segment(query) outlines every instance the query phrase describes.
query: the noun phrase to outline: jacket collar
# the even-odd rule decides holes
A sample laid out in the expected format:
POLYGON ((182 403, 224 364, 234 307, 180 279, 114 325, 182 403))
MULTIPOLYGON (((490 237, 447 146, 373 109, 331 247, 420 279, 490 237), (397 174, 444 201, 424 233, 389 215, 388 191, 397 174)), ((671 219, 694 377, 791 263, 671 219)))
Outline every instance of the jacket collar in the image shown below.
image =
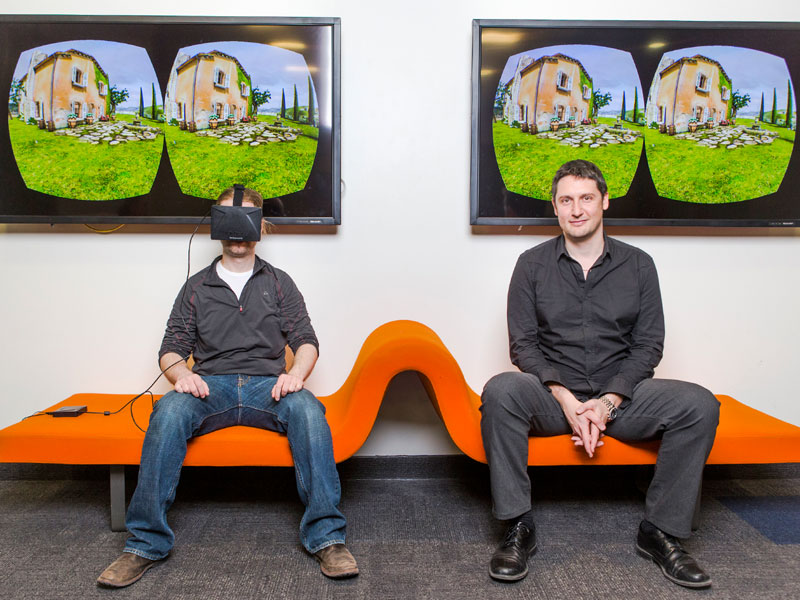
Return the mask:
MULTIPOLYGON (((216 265, 221 261, 222 254, 214 259, 208 269, 208 273, 203 283, 204 285, 219 286, 227 285, 219 276, 217 272, 216 265)), ((253 275, 268 268, 270 265, 256 254, 253 271, 253 275)))

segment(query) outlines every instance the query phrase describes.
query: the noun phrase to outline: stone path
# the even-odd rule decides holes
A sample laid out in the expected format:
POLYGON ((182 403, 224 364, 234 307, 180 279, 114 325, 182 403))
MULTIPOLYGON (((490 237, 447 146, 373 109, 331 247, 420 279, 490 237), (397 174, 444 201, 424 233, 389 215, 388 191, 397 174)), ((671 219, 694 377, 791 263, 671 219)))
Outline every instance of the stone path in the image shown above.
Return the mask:
POLYGON ((280 127, 264 123, 239 123, 232 126, 220 126, 216 129, 207 129, 199 131, 195 134, 200 137, 217 138, 219 142, 235 146, 246 145, 254 147, 264 144, 295 141, 302 133, 299 129, 288 127, 280 127))
POLYGON ((110 146, 114 146, 131 142, 146 141, 152 141, 164 133, 160 128, 148 126, 135 126, 125 122, 118 121, 96 122, 91 125, 79 125, 72 129, 59 129, 53 133, 58 136, 76 137, 79 141, 95 145, 106 143, 110 146))
POLYGON ((576 148, 584 146, 594 149, 610 145, 627 144, 634 143, 642 134, 638 132, 626 129, 616 129, 603 124, 598 125, 578 125, 572 128, 560 129, 555 132, 544 132, 536 134, 537 138, 556 140, 559 144, 576 148))
POLYGON ((699 145, 710 148, 723 148, 734 150, 745 146, 766 145, 772 144, 777 137, 778 133, 766 130, 756 130, 738 126, 730 127, 726 126, 709 129, 699 129, 693 133, 682 133, 674 135, 674 139, 686 140, 695 142, 699 145))

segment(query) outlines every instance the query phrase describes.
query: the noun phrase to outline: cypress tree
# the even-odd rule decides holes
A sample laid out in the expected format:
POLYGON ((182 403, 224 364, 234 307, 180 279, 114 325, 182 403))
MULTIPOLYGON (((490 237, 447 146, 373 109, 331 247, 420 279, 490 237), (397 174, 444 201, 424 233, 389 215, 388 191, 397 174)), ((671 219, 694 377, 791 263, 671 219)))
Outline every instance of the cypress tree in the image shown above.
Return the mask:
POLYGON ((776 88, 774 88, 773 91, 773 104, 771 114, 771 122, 772 124, 776 124, 777 116, 777 99, 776 88))
POLYGON ((308 79, 308 124, 315 127, 315 110, 312 83, 311 79, 309 74, 308 79))
POLYGON ((620 118, 621 121, 625 121, 626 106, 625 95, 625 91, 623 91, 622 104, 620 118))
POLYGON ((281 119, 285 119, 286 106, 285 103, 285 93, 283 89, 282 90, 282 94, 281 107, 280 111, 281 119))
POLYGON ((138 110, 139 117, 143 117, 144 115, 143 94, 141 86, 140 88, 140 95, 139 108, 139 112, 138 110))
POLYGON ((152 85, 152 99, 151 114, 151 118, 156 121, 156 96, 154 82, 152 85))
POLYGON ((292 120, 296 122, 298 119, 298 98, 296 84, 294 84, 294 98, 293 115, 292 120))
POLYGON ((762 92, 761 102, 760 106, 759 117, 759 121, 763 122, 764 118, 764 93, 762 92))
POLYGON ((792 111, 792 100, 793 102, 792 94, 791 81, 787 79, 787 101, 786 116, 786 120, 785 124, 787 128, 791 129, 793 116, 792 111))

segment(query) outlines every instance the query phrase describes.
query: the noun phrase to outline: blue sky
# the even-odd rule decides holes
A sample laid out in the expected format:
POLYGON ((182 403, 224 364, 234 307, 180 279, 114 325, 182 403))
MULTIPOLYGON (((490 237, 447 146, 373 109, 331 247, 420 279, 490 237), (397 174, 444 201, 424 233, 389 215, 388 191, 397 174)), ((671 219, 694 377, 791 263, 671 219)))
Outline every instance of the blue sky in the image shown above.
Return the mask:
POLYGON ((162 96, 150 58, 144 48, 123 43, 97 40, 74 40, 45 45, 22 52, 13 75, 14 79, 18 79, 26 74, 33 51, 39 50, 49 55, 56 51, 75 49, 93 56, 109 77, 109 84, 120 89, 128 89, 130 93, 129 98, 123 106, 138 106, 139 98, 138 89, 142 88, 145 105, 150 105, 152 84, 156 83, 156 93, 157 101, 160 105, 162 96))
MULTIPOLYGON (((777 102, 779 110, 785 110, 787 98, 787 82, 790 78, 788 68, 784 59, 761 51, 733 46, 698 46, 667 52, 663 55, 675 60, 700 54, 720 63, 730 79, 733 89, 750 95, 751 101, 749 105, 739 111, 739 115, 756 114, 759 110, 762 91, 765 99, 765 111, 772 110, 773 88, 777 93, 777 102)), ((796 113, 796 98, 792 87, 794 109, 796 113)))
POLYGON ((622 94, 624 89, 626 97, 626 109, 631 110, 633 106, 635 86, 639 91, 639 107, 644 109, 644 98, 641 84, 631 55, 627 52, 611 48, 591 45, 573 45, 551 46, 528 50, 511 56, 507 62, 500 79, 503 84, 513 77, 519 59, 524 55, 530 56, 535 60, 542 56, 560 53, 580 61, 592 79, 594 90, 600 89, 603 93, 609 92, 613 95, 611 103, 602 109, 602 113, 621 110, 622 94))
POLYGON ((293 86, 297 84, 298 100, 300 105, 308 105, 308 80, 309 70, 302 54, 274 46, 248 42, 210 42, 182 48, 180 52, 193 56, 198 53, 214 50, 236 57, 250 76, 253 87, 259 87, 261 91, 270 90, 272 97, 266 107, 280 107, 281 99, 281 89, 285 89, 287 109, 293 105, 293 86))

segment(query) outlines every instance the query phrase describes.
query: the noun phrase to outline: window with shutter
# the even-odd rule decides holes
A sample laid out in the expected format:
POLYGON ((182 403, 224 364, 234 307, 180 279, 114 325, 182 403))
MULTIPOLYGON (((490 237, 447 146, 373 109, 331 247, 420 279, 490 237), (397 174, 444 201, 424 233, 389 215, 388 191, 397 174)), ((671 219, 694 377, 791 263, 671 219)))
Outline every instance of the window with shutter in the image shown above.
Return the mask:
POLYGON ((84 75, 82 71, 77 67, 72 67, 72 75, 71 80, 73 84, 80 87, 84 86, 84 75))

